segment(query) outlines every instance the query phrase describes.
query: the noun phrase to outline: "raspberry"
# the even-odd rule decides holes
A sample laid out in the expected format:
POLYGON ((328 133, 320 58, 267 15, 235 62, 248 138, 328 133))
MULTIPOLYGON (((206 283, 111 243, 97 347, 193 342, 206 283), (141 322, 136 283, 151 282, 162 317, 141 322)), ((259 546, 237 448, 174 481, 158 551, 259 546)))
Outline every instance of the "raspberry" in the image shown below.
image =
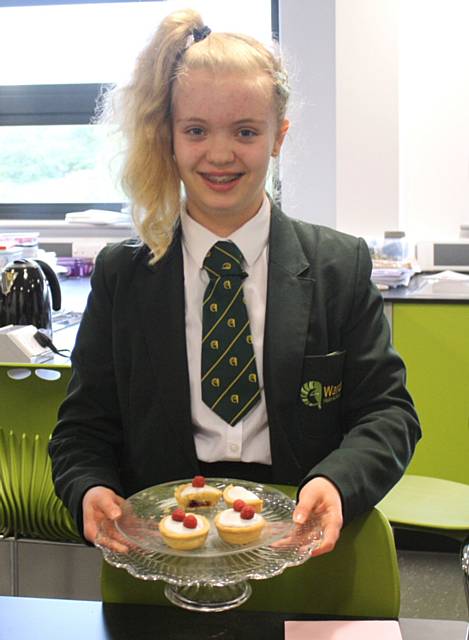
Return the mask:
POLYGON ((236 499, 233 503, 233 509, 238 512, 241 512, 244 507, 246 506, 245 502, 241 499, 236 499))
POLYGON ((200 475, 195 475, 192 481, 192 486, 200 488, 200 487, 204 487, 205 483, 205 479, 204 476, 200 475))
POLYGON ((240 513, 240 517, 245 520, 249 520, 253 518, 254 516, 255 511, 254 511, 253 507, 247 505, 242 508, 242 509, 240 513))
POLYGON ((183 521, 185 517, 185 513, 183 509, 181 508, 177 508, 173 511, 172 516, 172 520, 179 522, 183 521))
POLYGON ((193 514, 189 514, 184 517, 183 522, 183 526, 187 528, 192 529, 196 528, 197 524, 197 520, 195 516, 193 514))

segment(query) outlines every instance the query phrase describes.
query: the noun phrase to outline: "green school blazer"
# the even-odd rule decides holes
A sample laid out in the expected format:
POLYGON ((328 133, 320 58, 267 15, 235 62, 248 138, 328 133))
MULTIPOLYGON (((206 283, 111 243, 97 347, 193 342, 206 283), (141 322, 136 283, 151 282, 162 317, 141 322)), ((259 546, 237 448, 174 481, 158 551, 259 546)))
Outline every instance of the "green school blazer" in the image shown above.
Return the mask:
MULTIPOLYGON (((341 494, 345 522, 376 504, 399 479, 408 464, 421 433, 413 403, 405 387, 405 367, 392 347, 381 295, 370 282, 371 260, 365 241, 328 228, 294 220, 272 206, 263 368, 274 482, 302 486, 307 480, 320 474, 333 482, 341 494)), ((72 356, 73 376, 49 445, 56 490, 81 528, 81 500, 88 487, 106 485, 125 497, 151 485, 194 475, 198 470, 191 418, 185 334, 183 264, 180 235, 177 231, 171 248, 159 262, 149 267, 149 248, 125 242, 106 247, 97 258, 89 297, 72 356)))

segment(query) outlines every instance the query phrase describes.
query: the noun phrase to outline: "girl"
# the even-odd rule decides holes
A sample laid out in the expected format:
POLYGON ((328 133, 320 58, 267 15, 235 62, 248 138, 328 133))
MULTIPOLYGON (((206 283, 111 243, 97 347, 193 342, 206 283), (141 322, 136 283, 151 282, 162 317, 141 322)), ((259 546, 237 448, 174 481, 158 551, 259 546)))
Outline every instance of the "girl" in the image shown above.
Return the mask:
POLYGON ((102 522, 120 517, 122 499, 148 486, 197 474, 299 485, 294 521, 302 523, 313 513, 323 519, 324 539, 315 556, 333 549, 343 524, 378 502, 403 473, 421 433, 411 400, 404 386, 404 365, 391 347, 380 295, 370 283, 371 260, 364 242, 333 230, 288 219, 264 193, 270 158, 278 155, 288 129, 286 114, 288 95, 287 76, 278 59, 257 41, 239 34, 211 33, 196 12, 184 10, 166 18, 140 57, 130 85, 108 96, 105 112, 116 118, 128 144, 122 182, 129 195, 140 243, 109 246, 98 256, 91 291, 72 357, 73 377, 50 446, 56 488, 88 541, 94 542, 102 522))

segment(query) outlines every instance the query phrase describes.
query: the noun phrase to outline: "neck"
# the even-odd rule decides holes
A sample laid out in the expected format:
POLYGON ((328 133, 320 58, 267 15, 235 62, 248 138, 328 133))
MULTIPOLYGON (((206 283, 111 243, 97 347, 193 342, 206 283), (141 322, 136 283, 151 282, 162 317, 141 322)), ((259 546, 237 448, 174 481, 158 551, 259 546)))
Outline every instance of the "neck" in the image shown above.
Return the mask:
POLYGON ((259 211, 263 202, 263 198, 256 208, 243 214, 231 214, 224 212, 214 215, 209 215, 201 211, 196 207, 191 207, 190 203, 186 203, 186 209, 191 218, 214 234, 221 238, 225 238, 231 235, 255 216, 259 211))

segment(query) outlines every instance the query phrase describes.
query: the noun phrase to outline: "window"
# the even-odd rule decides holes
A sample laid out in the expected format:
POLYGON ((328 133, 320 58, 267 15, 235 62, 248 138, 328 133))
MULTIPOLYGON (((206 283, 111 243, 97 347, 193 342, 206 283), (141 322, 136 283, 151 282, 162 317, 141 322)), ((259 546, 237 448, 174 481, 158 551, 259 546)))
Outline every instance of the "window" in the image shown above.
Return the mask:
POLYGON ((212 29, 248 32, 264 42, 271 40, 272 23, 277 30, 277 4, 266 0, 238 0, 234 3, 226 3, 219 0, 180 1, 172 0, 129 2, 116 1, 100 2, 82 0, 79 4, 65 0, 44 4, 38 0, 19 0, 15 2, 3 2, 0 11, 0 59, 10 61, 0 66, 0 219, 25 218, 62 218, 66 212, 94 208, 121 210, 124 197, 117 184, 116 150, 109 147, 108 139, 101 125, 90 124, 97 98, 104 85, 124 81, 129 76, 136 56, 164 16, 176 9, 190 6, 199 10, 212 29))

